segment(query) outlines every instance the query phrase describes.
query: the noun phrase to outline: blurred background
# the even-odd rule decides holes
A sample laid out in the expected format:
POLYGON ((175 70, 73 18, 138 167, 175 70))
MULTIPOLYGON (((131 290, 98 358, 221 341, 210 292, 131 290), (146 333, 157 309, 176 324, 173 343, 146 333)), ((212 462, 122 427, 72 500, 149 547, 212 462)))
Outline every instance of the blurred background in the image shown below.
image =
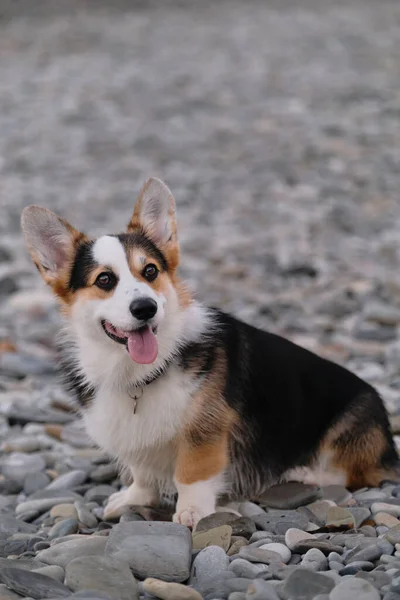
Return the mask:
POLYGON ((3 413, 12 410, 16 390, 39 389, 50 375, 55 336, 60 324, 56 306, 27 256, 19 227, 21 209, 32 202, 50 208, 90 234, 122 231, 129 218, 138 192, 144 180, 153 174, 165 180, 177 198, 183 274, 206 302, 221 307, 250 322, 280 333, 358 372, 381 390, 392 414, 397 415, 400 383, 400 3, 396 0, 218 0, 152 1, 0 0, 0 234, 1 385, 8 402, 3 401, 3 413))

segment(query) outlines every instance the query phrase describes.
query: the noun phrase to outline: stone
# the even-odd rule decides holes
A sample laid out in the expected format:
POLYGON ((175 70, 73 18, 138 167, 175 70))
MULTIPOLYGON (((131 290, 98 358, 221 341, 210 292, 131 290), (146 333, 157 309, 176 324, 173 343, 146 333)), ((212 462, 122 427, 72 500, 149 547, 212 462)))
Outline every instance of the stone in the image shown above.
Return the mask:
POLYGON ((374 515, 374 520, 377 525, 383 525, 389 528, 396 527, 399 525, 399 520, 395 517, 392 515, 385 512, 380 512, 374 515))
POLYGON ((288 563, 291 557, 291 552, 288 547, 283 544, 279 543, 268 543, 261 546, 260 545, 260 549, 262 549, 274 552, 279 554, 281 557, 282 562, 287 563, 288 563))
POLYGON ((296 528, 291 528, 286 531, 285 536, 285 542, 287 546, 290 550, 294 550, 298 543, 304 540, 314 540, 318 539, 314 535, 296 528))
POLYGON ((294 509, 310 503, 314 501, 322 496, 321 489, 317 486, 304 484, 299 482, 289 482, 275 485, 267 489, 259 499, 261 504, 271 508, 287 510, 294 509))
POLYGON ((97 485, 88 489, 84 496, 85 502, 95 502, 102 505, 108 497, 116 491, 113 487, 109 485, 104 484, 102 485, 97 485))
POLYGON ((0 535, 3 534, 8 537, 16 533, 33 533, 37 531, 37 526, 20 520, 10 515, 6 514, 0 514, 0 535))
POLYGON ((339 528, 346 527, 350 529, 355 527, 355 520, 352 514, 348 509, 340 507, 330 507, 327 512, 326 526, 332 528, 339 528))
POLYGON ((210 546, 210 547, 203 549, 195 558, 193 562, 192 573, 193 577, 201 584, 207 582, 215 577, 218 577, 221 572, 228 569, 229 565, 229 560, 222 548, 215 546, 210 546))
POLYGON ((0 600, 21 600, 21 595, 15 593, 11 590, 4 584, 0 584, 0 600))
POLYGON ((306 530, 308 524, 308 520, 306 516, 300 512, 292 510, 288 511, 270 510, 263 515, 254 515, 252 518, 259 529, 262 529, 270 532, 276 534, 284 535, 287 530, 291 528, 296 528, 306 530))
POLYGON ((32 473, 28 474, 26 478, 25 478, 23 490, 26 495, 30 495, 40 490, 45 488, 48 484, 50 480, 49 476, 46 473, 38 471, 40 472, 32 473))
POLYGON ((73 539, 65 541, 61 541, 47 549, 40 551, 37 555, 35 559, 50 565, 57 565, 65 568, 73 559, 80 557, 95 556, 99 556, 103 555, 108 540, 106 537, 98 536, 85 536, 77 536, 73 539))
POLYGON ((71 519, 78 520, 78 513, 76 507, 72 504, 66 504, 57 504, 50 509, 50 515, 52 518, 71 519))
POLYGON ((167 582, 152 578, 147 578, 143 583, 143 590, 149 594, 163 600, 202 600, 202 596, 194 589, 188 586, 176 583, 167 582))
POLYGON ((343 576, 348 575, 353 575, 361 571, 370 571, 374 568, 374 564, 370 562, 366 561, 353 561, 344 567, 339 571, 339 575, 343 576))
POLYGON ((302 554, 306 552, 311 549, 317 549, 321 551, 324 555, 328 555, 332 552, 336 552, 339 554, 343 552, 342 546, 335 545, 329 541, 318 539, 310 540, 309 538, 304 540, 300 541, 294 549, 295 552, 302 554))
POLYGON ((394 544, 400 543, 400 522, 399 524, 391 528, 383 537, 391 543, 394 544))
POLYGON ((239 505, 239 511, 242 516, 251 518, 253 516, 259 514, 265 514, 265 513, 264 509, 259 506, 259 505, 252 502, 244 502, 239 505))
POLYGON ((386 573, 382 571, 375 570, 371 572, 360 571, 356 575, 357 578, 361 578, 367 581, 372 585, 379 590, 384 586, 389 585, 391 581, 390 576, 386 573))
POLYGON ((371 516, 371 512, 368 508, 364 507, 349 507, 348 510, 352 515, 354 520, 355 526, 355 528, 359 528, 365 520, 366 521, 371 516))
POLYGON ((256 579, 249 585, 247 591, 246 596, 246 600, 280 600, 275 588, 272 584, 268 582, 261 579, 256 579))
POLYGON ((241 558, 237 558, 231 562, 229 568, 235 575, 237 577, 247 578, 252 579, 261 573, 265 573, 268 569, 267 565, 263 564, 255 564, 241 558))
POLYGON ((338 485, 331 485, 322 487, 323 500, 330 500, 334 502, 338 505, 344 505, 352 498, 352 494, 344 486, 338 485))
POLYGON ((32 570, 35 572, 52 578, 59 582, 64 583, 65 575, 65 570, 61 567, 55 565, 51 565, 49 566, 42 567, 32 570))
POLYGON ((198 532, 205 531, 223 525, 230 525, 232 529, 232 535, 240 535, 248 538, 256 531, 255 525, 253 520, 245 517, 239 518, 234 514, 230 512, 216 512, 203 518, 197 523, 195 531, 198 532))
POLYGON ((371 506, 371 511, 374 515, 380 512, 384 512, 398 517, 400 516, 400 504, 394 504, 386 502, 374 502, 371 506))
POLYGON ((58 522, 49 530, 48 535, 48 539, 51 540, 59 537, 63 537, 68 535, 78 533, 79 525, 77 520, 73 518, 68 519, 64 519, 58 522))
POLYGON ((280 554, 272 551, 249 546, 246 546, 239 549, 239 557, 240 557, 251 562, 270 564, 272 562, 282 562, 282 558, 280 554))
POLYGON ((355 492, 353 496, 357 502, 367 502, 372 503, 376 501, 384 501, 387 499, 387 495, 382 491, 378 489, 371 489, 363 491, 355 492))
POLYGON ((94 481, 98 483, 103 483, 107 482, 112 481, 118 477, 118 469, 116 464, 111 463, 109 464, 101 465, 95 468, 90 474, 90 478, 94 481))
POLYGON ((223 526, 216 527, 206 531, 197 531, 192 533, 193 549, 200 550, 208 546, 218 546, 222 548, 227 552, 231 544, 232 530, 231 525, 221 525, 223 526))
POLYGON ((54 579, 45 575, 33 571, 29 571, 15 567, 0 567, 0 580, 12 590, 24 596, 30 596, 36 599, 42 599, 51 598, 55 596, 60 598, 70 596, 71 592, 65 585, 54 579))
POLYGON ((71 590, 76 591, 84 589, 90 589, 106 593, 111 598, 117 600, 136 600, 140 597, 136 581, 131 572, 127 563, 110 557, 94 556, 88 556, 75 559, 68 563, 65 573, 65 583, 71 590))
POLYGON ((380 594, 369 582, 353 577, 338 584, 330 593, 329 600, 380 600, 380 594))
POLYGON ((168 581, 181 582, 186 580, 189 576, 190 563, 192 546, 192 537, 188 527, 174 523, 137 521, 118 524, 111 530, 106 547, 105 555, 114 557, 118 560, 126 561, 135 575, 141 579, 152 577, 168 581))
POLYGON ((86 481, 87 477, 87 473, 82 470, 73 470, 56 477, 47 487, 47 489, 55 489, 59 490, 64 489, 72 489, 80 485, 86 481))
POLYGON ((238 537, 240 538, 235 538, 231 539, 231 545, 228 551, 227 552, 228 556, 233 556, 238 553, 241 547, 246 546, 248 545, 248 541, 244 538, 238 537))
POLYGON ((316 548, 312 548, 305 553, 302 559, 301 564, 302 567, 316 571, 323 571, 327 569, 328 565, 328 561, 324 554, 320 550, 316 548))
POLYGON ((368 561, 372 562, 378 560, 384 552, 382 548, 376 543, 372 544, 359 550, 358 551, 358 546, 348 554, 345 560, 345 565, 356 561, 368 561))
MULTIPOLYGON (((328 593, 333 589, 335 584, 333 580, 327 576, 302 568, 296 568, 296 570, 290 574, 280 590, 280 594, 284 600, 294 600, 298 599, 305 600, 313 600, 317 594, 324 594, 328 593)), ((344 595, 341 600, 348 599, 344 595)))
POLYGON ((16 452, 11 454, 2 460, 2 474, 12 480, 24 483, 26 477, 33 473, 37 473, 44 470, 46 466, 44 458, 39 454, 32 454, 16 452))
POLYGON ((96 518, 88 509, 83 502, 79 501, 74 503, 78 518, 78 521, 90 528, 94 528, 97 526, 98 522, 96 518))

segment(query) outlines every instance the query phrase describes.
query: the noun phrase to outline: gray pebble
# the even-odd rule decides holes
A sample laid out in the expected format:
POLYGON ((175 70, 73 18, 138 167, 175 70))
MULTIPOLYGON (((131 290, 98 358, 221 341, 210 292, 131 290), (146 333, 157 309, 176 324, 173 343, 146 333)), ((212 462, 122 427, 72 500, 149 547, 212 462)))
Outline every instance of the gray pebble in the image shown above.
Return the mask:
POLYGON ((80 470, 73 470, 56 477, 47 487, 47 489, 57 490, 70 489, 74 488, 80 485, 86 481, 87 475, 86 471, 80 470))
POLYGON ((320 550, 316 548, 312 548, 305 553, 302 560, 301 565, 302 567, 316 571, 323 571, 327 569, 328 565, 328 561, 324 554, 320 550))
POLYGON ((380 600, 380 594, 369 582, 352 577, 343 581, 331 591, 329 598, 332 600, 380 600))
MULTIPOLYGON (((168 581, 183 582, 189 577, 192 543, 191 533, 187 527, 173 523, 159 522, 143 522, 131 522, 118 524, 112 529, 108 538, 105 555, 127 562, 134 574, 140 578, 153 577, 168 581)), ((201 551, 195 559, 194 564, 200 565, 204 563, 204 553, 211 552, 216 552, 216 547, 212 546, 201 551)), ((218 548, 224 555, 228 566, 229 560, 224 551, 218 548)))
POLYGON ((43 489, 49 484, 50 480, 49 476, 43 472, 34 472, 36 473, 31 473, 26 476, 24 483, 24 493, 29 496, 39 490, 43 489))
POLYGON ((78 515, 78 520, 89 528, 93 528, 97 527, 98 522, 95 516, 91 514, 91 513, 87 508, 83 502, 75 502, 74 505, 77 511, 78 515))
POLYGON ((74 591, 78 591, 84 589, 89 589, 103 592, 116 600, 134 600, 138 598, 139 594, 136 582, 129 568, 128 564, 110 557, 92 556, 87 557, 81 557, 71 561, 66 567, 65 582, 68 587, 74 591))
POLYGON ((71 518, 69 519, 65 519, 57 523, 52 527, 48 533, 48 539, 52 540, 52 539, 65 536, 72 534, 77 533, 79 527, 78 520, 71 518))
POLYGON ((64 585, 58 581, 52 578, 42 574, 14 567, 0 567, 0 580, 8 586, 12 590, 24 596, 32 596, 35 598, 51 598, 52 596, 61 597, 66 597, 71 595, 70 590, 64 585))
POLYGON ((28 475, 42 471, 46 468, 46 463, 43 457, 39 454, 28 454, 18 452, 20 453, 13 453, 6 457, 2 462, 2 471, 3 475, 10 478, 10 479, 24 483, 26 478, 28 475))
POLYGON ((100 536, 87 536, 81 535, 67 541, 60 541, 59 543, 51 545, 51 547, 38 553, 36 559, 50 565, 57 565, 65 568, 74 558, 81 557, 103 555, 108 539, 100 536))
POLYGON ((353 575, 361 571, 370 571, 374 568, 374 564, 372 562, 357 560, 358 561, 353 561, 344 567, 342 564, 342 568, 339 572, 340 576, 349 575, 353 575))
MULTIPOLYGON (((284 583, 280 591, 280 594, 284 600, 294 600, 298 599, 305 600, 311 600, 318 594, 330 592, 334 587, 335 584, 333 580, 325 575, 311 571, 307 569, 297 568, 288 578, 284 583)), ((344 600, 345 596, 340 599, 344 600)))
POLYGON ((260 579, 255 580, 249 585, 246 596, 246 600, 279 600, 279 597, 274 586, 270 583, 260 579))
POLYGON ((234 573, 236 577, 242 577, 251 579, 256 577, 260 573, 264 572, 269 568, 264 564, 255 564, 243 559, 239 558, 231 562, 229 569, 234 573))

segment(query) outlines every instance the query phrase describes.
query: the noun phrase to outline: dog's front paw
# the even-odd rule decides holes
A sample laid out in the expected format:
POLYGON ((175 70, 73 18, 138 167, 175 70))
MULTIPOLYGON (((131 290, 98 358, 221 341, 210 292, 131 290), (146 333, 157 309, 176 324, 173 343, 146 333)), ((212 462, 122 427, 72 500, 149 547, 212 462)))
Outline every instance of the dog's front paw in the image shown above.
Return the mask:
POLYGON ((128 507, 134 505, 149 505, 154 503, 156 499, 154 493, 150 490, 138 487, 134 482, 128 489, 119 491, 111 495, 104 510, 104 519, 114 519, 120 517, 124 510, 128 507))
POLYGON ((184 525, 194 530, 199 520, 208 515, 206 512, 200 508, 195 506, 187 506, 177 510, 173 517, 173 521, 180 524, 184 525))

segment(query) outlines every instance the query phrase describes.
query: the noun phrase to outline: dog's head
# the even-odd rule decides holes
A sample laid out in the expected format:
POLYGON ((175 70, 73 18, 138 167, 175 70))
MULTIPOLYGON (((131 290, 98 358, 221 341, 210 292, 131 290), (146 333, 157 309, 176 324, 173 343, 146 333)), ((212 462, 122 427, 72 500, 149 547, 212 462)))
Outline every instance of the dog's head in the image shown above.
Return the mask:
POLYGON ((175 276, 179 260, 179 248, 177 239, 174 197, 166 185, 158 179, 149 179, 142 189, 126 232, 119 235, 106 235, 92 240, 49 210, 35 206, 25 207, 22 217, 22 227, 30 254, 45 282, 49 284, 62 303, 76 331, 97 343, 107 344, 107 351, 128 352, 133 362, 145 365, 155 362, 159 351, 158 332, 164 331, 164 342, 175 322, 177 314, 190 303, 190 298, 175 276))

